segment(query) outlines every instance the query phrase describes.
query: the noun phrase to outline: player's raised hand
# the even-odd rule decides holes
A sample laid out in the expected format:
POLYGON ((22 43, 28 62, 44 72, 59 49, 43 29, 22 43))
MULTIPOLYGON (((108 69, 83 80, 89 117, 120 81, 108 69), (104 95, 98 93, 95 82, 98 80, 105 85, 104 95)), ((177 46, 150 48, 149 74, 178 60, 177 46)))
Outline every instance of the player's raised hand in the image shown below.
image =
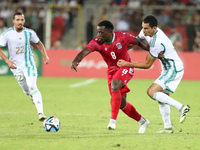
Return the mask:
POLYGON ((121 59, 119 60, 118 60, 117 64, 119 67, 123 67, 127 66, 127 61, 126 61, 122 59, 121 59))
POLYGON ((70 67, 71 69, 76 71, 77 72, 78 72, 77 67, 79 63, 75 62, 72 62, 71 66, 70 67))

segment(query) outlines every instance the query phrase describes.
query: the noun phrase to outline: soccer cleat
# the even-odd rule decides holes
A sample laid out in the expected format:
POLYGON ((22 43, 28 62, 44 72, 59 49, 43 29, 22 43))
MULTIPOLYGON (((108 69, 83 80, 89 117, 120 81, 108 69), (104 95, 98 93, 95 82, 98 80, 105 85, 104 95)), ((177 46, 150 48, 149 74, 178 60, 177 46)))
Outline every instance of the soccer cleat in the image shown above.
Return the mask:
POLYGON ((115 130, 116 126, 116 120, 112 119, 110 119, 110 121, 107 127, 109 130, 115 130))
POLYGON ((34 104, 35 104, 33 100, 33 98, 31 94, 30 97, 30 101, 34 104))
POLYGON ((145 133, 146 129, 150 123, 149 120, 145 119, 146 121, 141 125, 140 126, 138 133, 145 133))
POLYGON ((180 113, 180 123, 183 123, 185 121, 187 113, 190 111, 190 106, 188 105, 184 105, 181 109, 179 113, 180 113))
POLYGON ((39 121, 43 121, 47 118, 46 117, 45 115, 40 113, 39 115, 38 113, 39 121))
POLYGON ((175 131, 171 128, 163 128, 161 129, 157 132, 154 133, 159 133, 163 134, 168 133, 173 133, 175 131))

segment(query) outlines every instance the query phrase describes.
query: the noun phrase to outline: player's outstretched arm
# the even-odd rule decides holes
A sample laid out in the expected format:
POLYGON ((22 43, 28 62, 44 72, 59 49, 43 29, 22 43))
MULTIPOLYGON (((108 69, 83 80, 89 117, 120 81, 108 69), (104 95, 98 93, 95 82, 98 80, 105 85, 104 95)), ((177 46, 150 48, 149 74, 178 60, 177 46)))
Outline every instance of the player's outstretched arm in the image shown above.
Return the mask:
POLYGON ((39 49, 42 54, 43 59, 45 64, 48 64, 49 62, 49 58, 47 54, 44 46, 42 42, 41 41, 37 44, 36 44, 38 49, 39 49))
POLYGON ((92 50, 88 48, 85 47, 81 52, 77 54, 77 55, 72 62, 70 67, 71 69, 76 71, 77 73, 77 67, 83 58, 92 52, 92 50))
POLYGON ((149 51, 150 47, 147 41, 143 39, 135 38, 134 41, 134 43, 132 44, 137 45, 140 47, 144 50, 149 51))
POLYGON ((130 62, 128 62, 122 59, 120 59, 119 61, 118 59, 117 65, 120 67, 132 67, 132 63, 130 62))
POLYGON ((153 58, 149 53, 146 58, 146 61, 144 62, 133 62, 135 63, 125 61, 121 59, 119 61, 118 59, 117 65, 120 67, 126 67, 124 66, 137 68, 144 69, 148 69, 152 66, 156 59, 157 58, 153 58))

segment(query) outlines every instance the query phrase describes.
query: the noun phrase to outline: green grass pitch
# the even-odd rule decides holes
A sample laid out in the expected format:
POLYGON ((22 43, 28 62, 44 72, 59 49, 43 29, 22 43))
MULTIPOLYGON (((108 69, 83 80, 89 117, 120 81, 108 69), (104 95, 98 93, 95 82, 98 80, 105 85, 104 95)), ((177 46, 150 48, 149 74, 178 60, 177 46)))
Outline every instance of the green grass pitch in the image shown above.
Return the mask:
POLYGON ((35 106, 30 102, 29 97, 25 95, 13 76, 0 76, 0 116, 1 124, 0 133, 0 149, 3 150, 75 150, 116 150, 120 149, 127 150, 158 150, 200 150, 200 81, 182 81, 174 94, 170 96, 185 104, 189 104, 191 108, 186 120, 183 124, 179 124, 179 119, 178 112, 175 108, 171 107, 171 119, 175 133, 171 134, 158 134, 154 133, 164 126, 159 111, 157 102, 150 99, 145 92, 154 80, 131 80, 128 85, 131 90, 127 98, 144 117, 148 118, 151 124, 147 129, 145 134, 137 134, 139 127, 138 123, 125 115, 120 111, 118 116, 116 130, 112 131, 107 130, 107 126, 110 118, 110 96, 108 90, 106 79, 97 79, 89 84, 78 86, 72 86, 90 80, 83 78, 49 78, 39 77, 37 83, 38 87, 41 92, 43 97, 44 111, 46 116, 55 116, 61 121, 61 127, 59 131, 55 133, 46 132, 43 128, 42 122, 39 122, 35 106))

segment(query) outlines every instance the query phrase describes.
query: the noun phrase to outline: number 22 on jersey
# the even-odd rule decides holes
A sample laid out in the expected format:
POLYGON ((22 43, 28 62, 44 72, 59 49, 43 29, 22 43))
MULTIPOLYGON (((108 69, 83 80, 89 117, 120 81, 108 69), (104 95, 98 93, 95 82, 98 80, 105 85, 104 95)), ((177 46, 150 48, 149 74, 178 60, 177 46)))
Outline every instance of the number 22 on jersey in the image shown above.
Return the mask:
POLYGON ((16 47, 17 51, 16 54, 24 53, 24 46, 20 46, 22 47, 16 47))

